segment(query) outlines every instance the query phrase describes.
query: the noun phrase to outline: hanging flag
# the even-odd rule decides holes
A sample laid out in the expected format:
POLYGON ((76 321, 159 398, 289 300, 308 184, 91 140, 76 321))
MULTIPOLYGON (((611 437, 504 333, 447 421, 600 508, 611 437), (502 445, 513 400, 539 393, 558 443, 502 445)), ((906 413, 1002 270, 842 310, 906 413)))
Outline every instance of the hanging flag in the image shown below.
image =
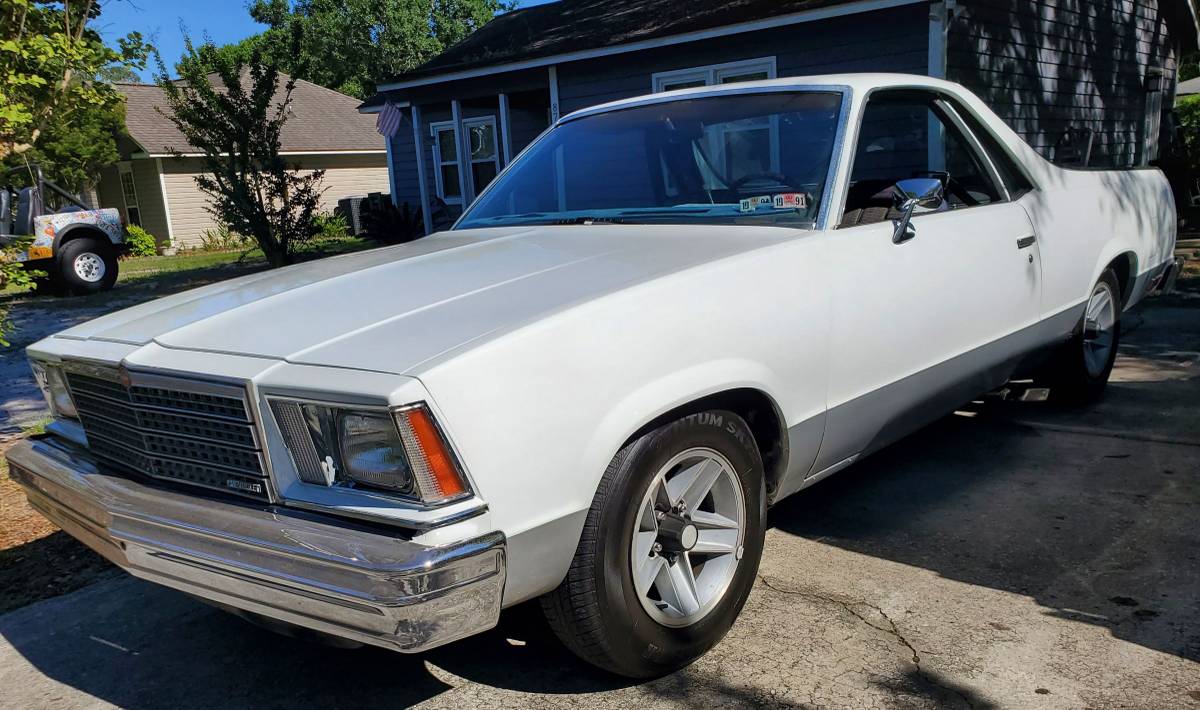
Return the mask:
POLYGON ((377 116, 376 127, 378 132, 382 135, 388 138, 393 138, 398 134, 403 120, 403 114, 400 108, 397 107, 388 101, 383 106, 377 116))

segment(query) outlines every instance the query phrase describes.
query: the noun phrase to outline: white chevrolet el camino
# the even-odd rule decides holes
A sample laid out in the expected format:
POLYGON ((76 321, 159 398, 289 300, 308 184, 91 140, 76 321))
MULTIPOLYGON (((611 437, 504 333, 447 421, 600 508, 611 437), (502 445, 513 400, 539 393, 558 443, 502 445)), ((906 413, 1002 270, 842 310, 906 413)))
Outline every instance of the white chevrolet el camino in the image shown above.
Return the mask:
POLYGON ((46 433, 9 450, 10 470, 38 511, 134 575, 178 589, 266 625, 416 652, 492 628, 502 608, 539 597, 550 624, 570 649, 597 666, 637 678, 665 673, 692 661, 723 638, 748 597, 762 552, 768 506, 844 468, 1017 374, 1030 373, 1063 402, 1084 402, 1100 395, 1114 363, 1122 313, 1171 275, 1176 212, 1167 182, 1158 170, 1075 171, 1049 165, 972 94, 956 84, 915 76, 866 74, 806 77, 668 92, 581 110, 558 121, 502 173, 450 230, 415 242, 248 276, 116 312, 40 341, 27 351, 56 418, 46 433))

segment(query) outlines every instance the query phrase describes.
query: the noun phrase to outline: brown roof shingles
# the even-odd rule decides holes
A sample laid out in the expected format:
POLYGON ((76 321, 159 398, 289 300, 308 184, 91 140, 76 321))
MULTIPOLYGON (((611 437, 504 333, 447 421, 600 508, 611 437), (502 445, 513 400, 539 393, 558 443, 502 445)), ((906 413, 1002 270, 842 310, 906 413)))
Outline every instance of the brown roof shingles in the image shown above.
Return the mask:
MULTIPOLYGON (((375 127, 375 116, 358 113, 359 100, 303 80, 297 80, 292 97, 292 111, 281 133, 281 150, 285 152, 342 152, 384 149, 384 140, 375 127)), ((165 95, 157 85, 121 84, 116 87, 126 98, 126 131, 149 155, 198 152, 186 140, 171 121, 157 109, 166 107, 165 95)), ((280 87, 289 77, 280 75, 280 87)))

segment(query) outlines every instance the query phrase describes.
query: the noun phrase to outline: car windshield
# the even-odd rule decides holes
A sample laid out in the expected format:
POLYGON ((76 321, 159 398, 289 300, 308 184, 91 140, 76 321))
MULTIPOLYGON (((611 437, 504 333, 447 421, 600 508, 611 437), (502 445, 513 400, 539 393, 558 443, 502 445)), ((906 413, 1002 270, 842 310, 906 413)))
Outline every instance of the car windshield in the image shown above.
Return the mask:
POLYGON ((777 225, 812 228, 826 184, 842 99, 838 92, 794 91, 730 95, 676 100, 599 113, 565 122, 532 145, 461 218, 457 229, 536 224, 643 223, 701 223, 777 225))

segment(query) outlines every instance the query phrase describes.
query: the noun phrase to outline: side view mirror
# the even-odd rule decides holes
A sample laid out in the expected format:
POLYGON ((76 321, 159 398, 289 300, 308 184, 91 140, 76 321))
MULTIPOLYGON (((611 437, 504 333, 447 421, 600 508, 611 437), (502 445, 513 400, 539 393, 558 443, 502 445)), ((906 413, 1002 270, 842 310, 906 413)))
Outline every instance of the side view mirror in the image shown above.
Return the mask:
POLYGON ((896 224, 892 242, 899 244, 909 240, 915 235, 909 234, 909 223, 916 208, 935 209, 941 207, 944 201, 944 188, 941 180, 934 178, 913 178, 899 181, 893 188, 893 199, 895 208, 902 213, 896 224))

